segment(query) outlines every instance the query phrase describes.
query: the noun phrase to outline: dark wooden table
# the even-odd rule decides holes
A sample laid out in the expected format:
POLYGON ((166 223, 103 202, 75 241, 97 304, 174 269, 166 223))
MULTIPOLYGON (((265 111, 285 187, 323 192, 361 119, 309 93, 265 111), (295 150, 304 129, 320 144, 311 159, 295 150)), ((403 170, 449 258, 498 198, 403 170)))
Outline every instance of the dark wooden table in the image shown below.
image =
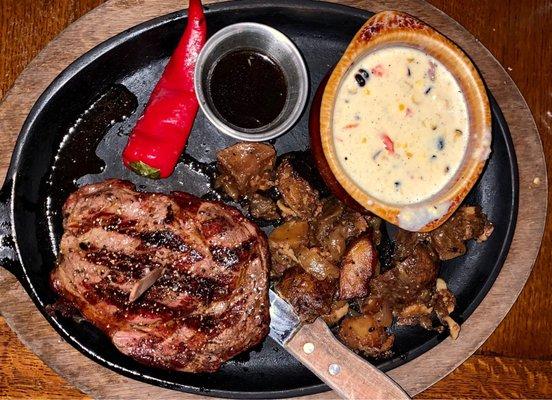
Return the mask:
MULTIPOLYGON (((552 229, 550 212, 542 248, 530 279, 514 307, 503 322, 477 353, 450 375, 417 397, 422 398, 552 398, 552 297, 549 292, 552 287, 552 229)), ((458 21, 492 52, 508 71, 520 89, 531 109, 540 132, 547 159, 552 156, 552 46, 549 41, 552 36, 552 0, 455 0, 430 0, 431 3, 458 21)), ((0 0, 0 100, 5 95, 21 71, 42 48, 69 24, 104 0, 0 0)), ((0 316, 0 398, 85 398, 86 396, 63 380, 23 345, 0 316)), ((547 170, 552 173, 551 163, 547 170)))

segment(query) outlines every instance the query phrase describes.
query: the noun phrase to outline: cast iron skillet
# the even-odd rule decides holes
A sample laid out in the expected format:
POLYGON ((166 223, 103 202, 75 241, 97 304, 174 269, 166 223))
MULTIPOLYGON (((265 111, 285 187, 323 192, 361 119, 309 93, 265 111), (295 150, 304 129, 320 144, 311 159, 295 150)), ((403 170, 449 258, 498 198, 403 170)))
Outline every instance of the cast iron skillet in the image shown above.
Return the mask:
MULTIPOLYGON (((208 191, 208 179, 196 163, 186 159, 169 179, 161 181, 143 180, 122 167, 119 157, 126 138, 183 29, 186 19, 182 11, 149 21, 112 38, 83 56, 64 71, 41 96, 30 113, 21 131, 0 197, 0 263, 17 277, 39 309, 61 336, 88 357, 124 375, 150 383, 182 391, 238 398, 272 398, 304 395, 329 390, 318 379, 269 339, 261 346, 227 363, 219 372, 212 374, 189 374, 164 371, 138 364, 117 351, 106 337, 89 323, 50 315, 46 307, 57 299, 49 286, 48 278, 53 266, 61 233, 60 209, 68 194, 79 185, 112 177, 129 179, 145 190, 184 190, 201 196, 208 191), (120 86, 114 84, 122 84, 136 96, 138 101, 120 86)), ((493 140, 492 155, 482 178, 465 202, 480 205, 496 227, 490 239, 482 244, 470 243, 467 255, 444 265, 441 274, 457 297, 458 303, 453 317, 461 323, 473 312, 493 283, 508 252, 516 221, 518 185, 515 154, 506 123, 496 103, 491 99, 493 122, 493 140)), ((231 23, 246 21, 265 23, 282 31, 292 39, 301 51, 309 68, 311 96, 322 78, 337 61, 357 29, 372 15, 368 12, 342 6, 298 0, 256 2, 248 0, 206 7, 210 34, 231 23)), ((436 345, 447 336, 418 328, 401 328, 396 330, 395 356, 387 360, 373 362, 385 371, 407 362, 436 345)), ((218 133, 199 113, 186 152, 200 161, 211 162, 217 150, 234 142, 218 133)), ((297 125, 274 143, 279 153, 308 149, 307 109, 297 125)))

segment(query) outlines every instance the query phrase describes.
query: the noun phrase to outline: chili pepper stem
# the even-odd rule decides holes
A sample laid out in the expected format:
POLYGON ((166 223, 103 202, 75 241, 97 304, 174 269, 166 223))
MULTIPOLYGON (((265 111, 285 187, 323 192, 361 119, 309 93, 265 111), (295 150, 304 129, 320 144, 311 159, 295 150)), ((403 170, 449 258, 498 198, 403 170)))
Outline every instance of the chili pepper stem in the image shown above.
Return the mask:
POLYGON ((130 163, 129 162, 128 167, 130 168, 136 173, 141 176, 143 176, 152 179, 159 179, 160 177, 160 170, 156 168, 154 168, 141 161, 138 161, 130 163))

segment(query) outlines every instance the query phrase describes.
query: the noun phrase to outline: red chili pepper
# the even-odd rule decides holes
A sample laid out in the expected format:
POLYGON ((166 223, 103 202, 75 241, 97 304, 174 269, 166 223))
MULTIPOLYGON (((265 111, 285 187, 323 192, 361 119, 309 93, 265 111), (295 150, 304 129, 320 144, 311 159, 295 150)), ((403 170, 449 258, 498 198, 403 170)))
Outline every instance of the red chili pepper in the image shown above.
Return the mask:
POLYGON ((199 106, 196 97, 194 87, 194 70, 197 59, 206 39, 206 21, 200 0, 189 0, 188 21, 183 35, 178 45, 150 97, 143 114, 138 121, 131 134, 123 155, 124 164, 140 175, 155 179, 167 177, 171 175, 189 136, 199 106))
POLYGON ((388 135, 384 134, 382 137, 383 142, 386 149, 390 154, 394 154, 394 143, 388 135))
POLYGON ((346 125, 345 124, 344 129, 350 129, 355 128, 359 126, 359 123, 351 123, 346 125))

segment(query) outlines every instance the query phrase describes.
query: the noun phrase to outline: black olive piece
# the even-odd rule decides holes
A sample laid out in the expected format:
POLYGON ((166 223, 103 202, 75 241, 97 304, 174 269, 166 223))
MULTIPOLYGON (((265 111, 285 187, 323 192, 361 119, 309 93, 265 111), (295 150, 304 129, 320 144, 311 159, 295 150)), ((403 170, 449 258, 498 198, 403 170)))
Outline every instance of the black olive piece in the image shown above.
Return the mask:
POLYGON ((369 75, 368 71, 367 71, 364 69, 359 69, 358 71, 361 75, 361 76, 367 80, 368 78, 369 80, 369 75))
POLYGON ((361 87, 365 86, 366 82, 364 78, 359 74, 355 74, 355 79, 358 85, 361 87))
POLYGON ((411 71, 409 67, 407 67, 407 76, 411 77, 409 76, 411 76, 411 71))
POLYGON ((427 88, 424 93, 427 95, 431 91, 432 87, 431 86, 427 88))
POLYGON ((443 150, 445 146, 445 142, 444 138, 440 137, 439 137, 437 141, 437 149, 439 150, 443 150))

